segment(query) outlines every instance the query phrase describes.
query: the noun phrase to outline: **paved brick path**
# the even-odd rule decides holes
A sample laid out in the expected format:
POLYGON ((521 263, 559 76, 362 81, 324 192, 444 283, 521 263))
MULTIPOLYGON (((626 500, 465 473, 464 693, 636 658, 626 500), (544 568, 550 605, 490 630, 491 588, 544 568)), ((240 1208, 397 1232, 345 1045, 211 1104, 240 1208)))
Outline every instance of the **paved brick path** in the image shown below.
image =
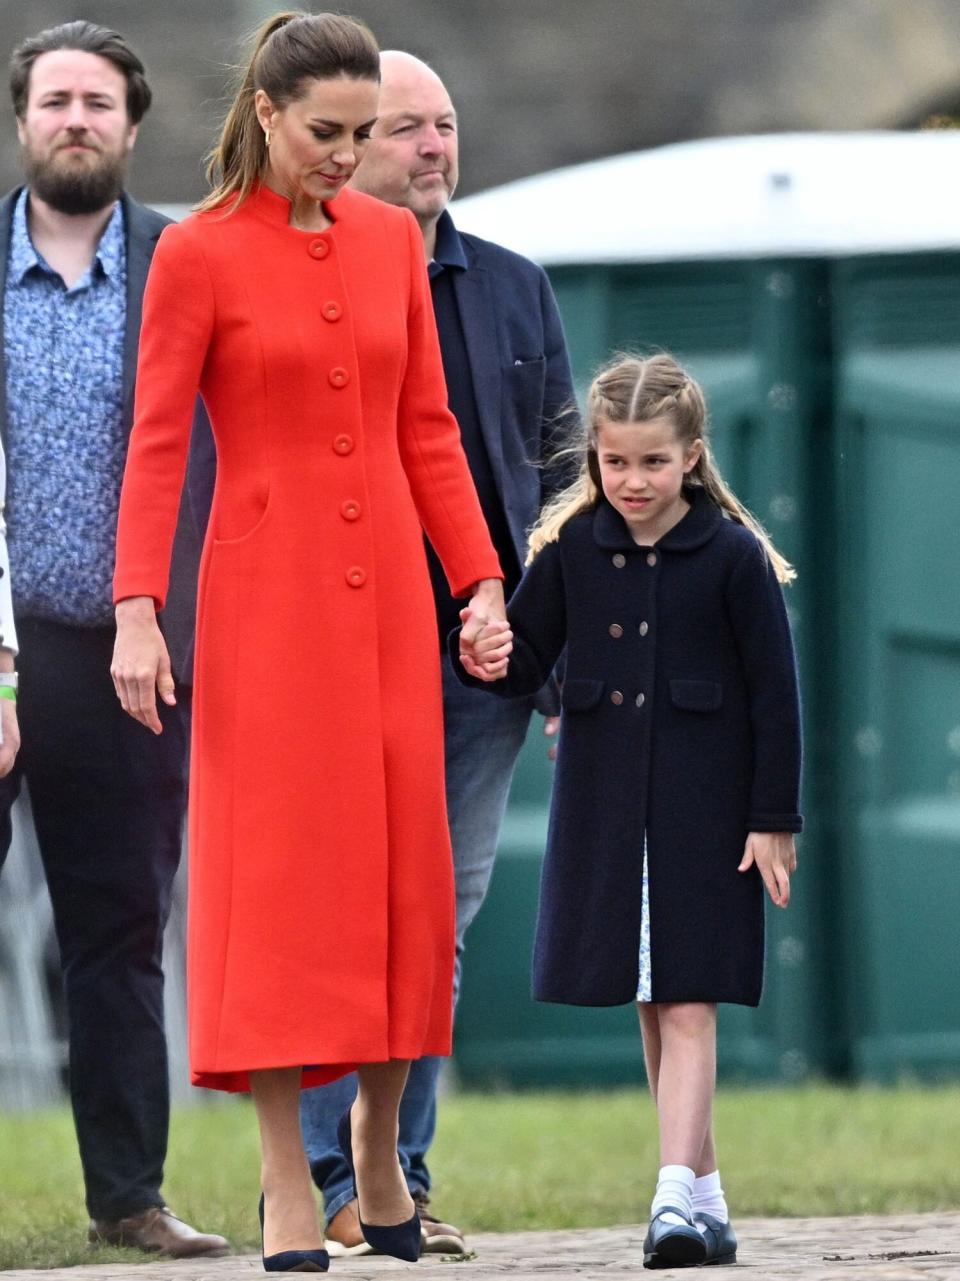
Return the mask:
MULTIPOLYGON (((960 1212, 886 1217, 874 1216, 798 1220, 778 1219, 737 1220, 741 1246, 739 1267, 759 1280, 780 1281, 803 1277, 808 1281, 960 1281, 960 1212)), ((331 1271, 344 1281, 387 1281, 386 1275, 406 1271, 418 1281, 455 1281, 458 1266, 468 1273, 461 1281, 478 1281, 510 1275, 512 1281, 549 1281, 576 1277, 580 1281, 636 1281, 642 1274, 642 1242, 645 1228, 639 1226, 607 1229, 475 1235, 470 1241, 477 1257, 461 1262, 428 1255, 418 1265, 407 1265, 383 1258, 335 1260, 331 1271)), ((92 1266, 41 1272, 19 1271, 4 1272, 4 1281, 29 1278, 33 1281, 201 1281, 243 1281, 264 1276, 258 1257, 241 1256, 205 1262, 150 1262, 140 1265, 92 1266)), ((678 1270, 657 1274, 665 1277, 677 1275, 678 1270)))

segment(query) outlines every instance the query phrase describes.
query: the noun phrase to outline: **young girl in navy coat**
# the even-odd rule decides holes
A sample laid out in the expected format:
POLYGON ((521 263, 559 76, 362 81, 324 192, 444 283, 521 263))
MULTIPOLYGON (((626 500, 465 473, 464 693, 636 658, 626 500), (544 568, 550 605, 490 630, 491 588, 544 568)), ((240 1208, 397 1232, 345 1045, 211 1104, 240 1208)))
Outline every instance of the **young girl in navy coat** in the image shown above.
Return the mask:
MULTIPOLYGON (((616 359, 596 377, 589 392, 584 461, 579 479, 546 508, 531 535, 529 567, 508 608, 509 624, 488 624, 472 642, 459 638, 462 679, 507 696, 530 695, 543 685, 566 649, 562 723, 534 955, 534 996, 541 1000, 602 1007, 637 1000, 649 1083, 658 1109, 662 1161, 643 1253, 647 1268, 736 1262, 736 1246, 718 1171, 712 1124, 718 1001, 756 1005, 761 995, 764 945, 763 890, 778 907, 787 907, 796 859, 793 834, 799 832, 800 724, 794 656, 781 588, 795 573, 724 483, 710 455, 703 392, 670 356, 616 359)), ((463 613, 468 635, 480 622, 463 613)))

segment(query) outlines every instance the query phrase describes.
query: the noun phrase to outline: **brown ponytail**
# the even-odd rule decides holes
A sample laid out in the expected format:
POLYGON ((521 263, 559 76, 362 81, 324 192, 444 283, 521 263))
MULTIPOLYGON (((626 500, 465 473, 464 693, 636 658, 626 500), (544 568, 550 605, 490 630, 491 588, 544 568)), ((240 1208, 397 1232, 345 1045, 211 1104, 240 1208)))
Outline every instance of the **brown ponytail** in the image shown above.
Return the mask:
POLYGON ((724 511, 734 520, 751 530, 761 544, 780 584, 788 584, 796 579, 796 570, 777 550, 765 529, 729 488, 723 479, 715 463, 709 443, 705 436, 701 436, 702 444, 702 453, 689 478, 694 484, 699 483, 714 503, 724 511))
POLYGON ((310 14, 299 11, 283 11, 268 19, 254 34, 250 56, 238 89, 224 121, 219 141, 208 156, 206 174, 213 190, 196 208, 206 210, 230 203, 227 213, 234 211, 260 181, 266 168, 267 150, 264 135, 256 115, 255 94, 262 89, 279 110, 302 96, 304 81, 340 77, 379 80, 379 50, 371 31, 359 20, 330 13, 310 14))

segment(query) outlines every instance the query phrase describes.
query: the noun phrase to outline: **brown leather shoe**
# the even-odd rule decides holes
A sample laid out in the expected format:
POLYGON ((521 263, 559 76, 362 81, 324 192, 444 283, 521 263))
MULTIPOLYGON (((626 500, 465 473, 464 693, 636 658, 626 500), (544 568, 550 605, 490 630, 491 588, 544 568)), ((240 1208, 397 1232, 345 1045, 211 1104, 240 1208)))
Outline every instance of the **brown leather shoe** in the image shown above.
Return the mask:
POLYGON ((429 1197, 425 1192, 419 1190, 411 1193, 421 1221, 421 1253, 463 1255, 468 1253, 463 1232, 457 1227, 440 1221, 428 1211, 429 1197))
POLYGON ((185 1258, 197 1256, 220 1257, 230 1253, 229 1243, 223 1236, 200 1232, 176 1217, 167 1206, 150 1207, 140 1214, 113 1221, 91 1221, 88 1231, 88 1243, 92 1245, 110 1245, 131 1247, 170 1258, 185 1258))

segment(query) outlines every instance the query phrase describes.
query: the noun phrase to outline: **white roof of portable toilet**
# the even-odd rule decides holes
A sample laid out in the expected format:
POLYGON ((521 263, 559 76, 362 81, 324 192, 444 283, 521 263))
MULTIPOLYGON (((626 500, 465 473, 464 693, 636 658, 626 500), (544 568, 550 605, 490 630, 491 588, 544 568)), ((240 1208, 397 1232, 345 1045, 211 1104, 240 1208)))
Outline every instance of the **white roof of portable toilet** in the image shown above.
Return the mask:
POLYGON ((960 131, 783 134, 726 138, 672 145, 565 168, 518 181, 457 201, 452 210, 459 228, 505 245, 545 265, 714 258, 847 254, 960 248, 960 131))

